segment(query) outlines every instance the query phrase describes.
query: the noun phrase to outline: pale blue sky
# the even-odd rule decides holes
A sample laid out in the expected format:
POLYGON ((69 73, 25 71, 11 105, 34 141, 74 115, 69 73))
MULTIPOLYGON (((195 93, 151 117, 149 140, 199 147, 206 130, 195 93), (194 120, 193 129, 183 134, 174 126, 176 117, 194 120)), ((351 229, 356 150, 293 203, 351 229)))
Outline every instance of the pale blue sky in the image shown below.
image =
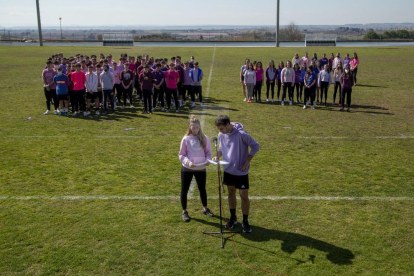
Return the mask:
MULTIPOLYGON (((192 1, 182 0, 81 0, 40 0, 42 26, 59 26, 59 17, 62 17, 62 27, 77 25, 93 26, 100 25, 236 25, 275 25, 276 16, 275 12, 276 0, 196 0, 192 1)), ((302 0, 281 0, 281 25, 287 24, 292 21, 299 25, 322 25, 364 23, 394 23, 413 22, 414 0, 320 0, 316 1, 302 0)), ((23 26, 37 26, 37 21, 35 0, 1 0, 0 11, 0 26, 4 27, 23 26)))

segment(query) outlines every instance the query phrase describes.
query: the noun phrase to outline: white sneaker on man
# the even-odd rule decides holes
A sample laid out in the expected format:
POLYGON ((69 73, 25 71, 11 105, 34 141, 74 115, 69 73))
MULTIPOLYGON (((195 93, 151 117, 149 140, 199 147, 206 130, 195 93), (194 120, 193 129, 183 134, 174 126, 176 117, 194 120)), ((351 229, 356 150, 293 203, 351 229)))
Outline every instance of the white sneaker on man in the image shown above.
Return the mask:
POLYGON ((165 110, 163 106, 161 109, 161 111, 164 111, 165 110))
POLYGON ((289 105, 292 105, 293 104, 291 100, 289 103, 289 105))
POLYGON ((154 112, 155 110, 155 108, 153 108, 152 107, 151 112, 154 112))
POLYGON ((96 115, 100 115, 100 112, 98 111, 95 112, 96 115))
POLYGON ((244 97, 244 101, 247 101, 246 97, 245 99, 244 97))
POLYGON ((315 109, 314 105, 312 105, 311 109, 315 109))
POLYGON ((120 108, 125 109, 125 105, 124 105, 120 108))
POLYGON ((73 116, 77 116, 79 113, 75 111, 73 114, 73 116))
POLYGON ((282 107, 283 106, 285 105, 283 100, 281 103, 282 107))
POLYGON ((192 102, 191 104, 191 108, 194 108, 195 106, 195 102, 192 102))
POLYGON ((266 99, 266 102, 269 102, 269 99, 266 99))
POLYGON ((56 109, 54 112, 55 115, 58 115, 58 111, 56 109))
POLYGON ((114 109, 116 109, 117 108, 116 101, 114 104, 114 109))
POLYGON ((306 104, 305 106, 304 104, 303 109, 307 109, 306 104))
POLYGON ((48 110, 43 114, 46 115, 50 114, 50 110, 48 110))
POLYGON ((83 113, 83 116, 88 116, 87 112, 85 110, 83 113))
POLYGON ((130 108, 134 109, 135 108, 131 103, 130 108))

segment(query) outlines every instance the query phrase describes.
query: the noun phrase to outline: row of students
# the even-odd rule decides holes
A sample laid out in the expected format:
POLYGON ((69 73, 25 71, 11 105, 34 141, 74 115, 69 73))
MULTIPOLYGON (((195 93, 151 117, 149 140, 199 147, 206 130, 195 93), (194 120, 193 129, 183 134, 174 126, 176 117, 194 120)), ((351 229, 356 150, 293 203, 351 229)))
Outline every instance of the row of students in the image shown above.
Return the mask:
POLYGON ((296 89, 296 102, 301 103, 305 86, 305 80, 307 68, 311 66, 313 71, 316 75, 315 82, 315 95, 317 104, 327 105, 327 100, 329 87, 333 84, 335 88, 332 105, 335 105, 336 96, 339 89, 339 107, 342 107, 342 91, 344 87, 342 82, 344 75, 348 75, 347 70, 352 77, 353 81, 352 86, 356 85, 356 73, 359 62, 358 56, 354 52, 354 59, 350 60, 348 53, 345 59, 346 65, 345 67, 339 53, 332 63, 335 67, 331 69, 325 54, 323 59, 317 61, 316 53, 311 61, 307 56, 305 52, 305 56, 299 60, 297 53, 292 61, 286 61, 286 68, 283 61, 280 62, 278 68, 275 67, 275 63, 272 59, 265 71, 260 61, 251 63, 249 59, 245 59, 245 65, 241 66, 240 79, 242 85, 245 101, 249 102, 253 102, 253 98, 256 102, 261 102, 261 91, 264 84, 264 77, 266 77, 266 102, 274 102, 275 90, 277 86, 277 101, 280 102, 280 93, 283 92, 282 96, 281 105, 284 107, 287 95, 290 105, 294 104, 294 93, 296 89))
POLYGON ((174 57, 169 65, 165 65, 165 59, 156 59, 138 56, 139 63, 134 63, 134 58, 123 54, 118 63, 112 62, 112 55, 97 63, 94 56, 88 63, 89 57, 80 55, 75 58, 71 57, 68 63, 66 58, 57 55, 48 60, 42 75, 47 108, 45 115, 50 114, 50 106, 52 101, 54 102, 55 114, 59 114, 59 104, 58 95, 67 95, 68 102, 62 101, 60 114, 68 116, 69 98, 72 109, 72 114, 76 116, 83 111, 84 116, 90 115, 91 106, 93 102, 96 111, 96 115, 100 115, 99 108, 103 107, 105 114, 109 103, 114 114, 116 105, 115 99, 124 109, 128 98, 131 108, 134 108, 132 96, 134 84, 137 90, 137 96, 144 100, 144 106, 143 113, 152 113, 157 105, 161 105, 161 111, 164 111, 166 97, 167 112, 171 111, 171 106, 176 106, 176 112, 179 112, 179 106, 184 106, 186 98, 191 97, 191 107, 195 107, 195 96, 197 96, 202 107, 202 86, 203 72, 198 65, 191 56, 191 61, 182 64, 180 57, 174 57), (67 81, 58 84, 53 80, 56 75, 63 78, 67 76, 67 81), (173 97, 174 102, 170 103, 173 97))

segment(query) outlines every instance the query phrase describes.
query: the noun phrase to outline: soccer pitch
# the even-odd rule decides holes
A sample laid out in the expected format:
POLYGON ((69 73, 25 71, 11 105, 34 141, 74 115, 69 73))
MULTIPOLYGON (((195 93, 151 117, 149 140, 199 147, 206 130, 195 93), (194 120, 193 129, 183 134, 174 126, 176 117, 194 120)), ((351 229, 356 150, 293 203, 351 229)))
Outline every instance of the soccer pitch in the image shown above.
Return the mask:
MULTIPOLYGON (((1 46, 0 121, 0 275, 262 275, 262 272, 244 266, 236 256, 233 241, 241 259, 249 265, 283 275, 414 275, 414 126, 412 65, 414 60, 414 47, 308 48, 152 47, 15 47, 1 46), (112 54, 116 59, 121 52, 130 55, 147 54, 156 58, 180 55, 183 61, 194 55, 204 72, 203 89, 206 105, 192 109, 184 107, 179 114, 156 111, 153 115, 141 115, 142 106, 136 103, 136 109, 118 109, 115 115, 79 117, 44 116, 45 106, 41 75, 46 59, 59 51, 67 57, 77 54, 112 54), (220 249, 220 236, 202 235, 202 231, 219 231, 217 173, 212 166, 207 169, 207 190, 210 208, 216 216, 211 219, 203 215, 197 189, 192 191, 188 206, 191 223, 181 221, 179 147, 192 113, 202 120, 204 133, 211 138, 218 134, 213 121, 220 114, 229 115, 232 121, 243 123, 246 131, 260 143, 260 150, 251 163, 250 180, 251 212, 249 218, 253 233, 226 235, 225 249, 220 249), (341 56, 356 51, 361 61, 358 74, 358 85, 353 89, 351 113, 340 112, 338 107, 324 106, 303 110, 302 105, 284 106, 264 102, 248 104, 244 102, 239 81, 239 70, 246 57, 262 62, 266 68, 270 58, 276 62, 290 60, 296 52, 302 57, 305 51, 319 55, 340 52, 341 56)), ((328 103, 332 102, 333 86, 328 91, 328 103)), ((240 199, 236 215, 241 218, 240 199)), ((226 195, 223 208, 228 215, 226 195)), ((261 100, 266 99, 265 86, 261 100)))

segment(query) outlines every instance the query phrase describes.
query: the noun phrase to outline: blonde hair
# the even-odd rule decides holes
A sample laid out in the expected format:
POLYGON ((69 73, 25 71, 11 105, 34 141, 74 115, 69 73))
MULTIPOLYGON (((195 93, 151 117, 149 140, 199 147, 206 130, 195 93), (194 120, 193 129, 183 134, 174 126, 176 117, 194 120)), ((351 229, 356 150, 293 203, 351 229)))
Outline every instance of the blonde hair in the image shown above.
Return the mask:
POLYGON ((190 119, 189 123, 185 136, 188 136, 193 133, 192 132, 190 128, 191 125, 193 124, 197 124, 200 126, 198 134, 195 136, 199 139, 201 147, 204 149, 206 148, 206 140, 201 128, 201 125, 199 119, 194 116, 191 116, 190 119))

